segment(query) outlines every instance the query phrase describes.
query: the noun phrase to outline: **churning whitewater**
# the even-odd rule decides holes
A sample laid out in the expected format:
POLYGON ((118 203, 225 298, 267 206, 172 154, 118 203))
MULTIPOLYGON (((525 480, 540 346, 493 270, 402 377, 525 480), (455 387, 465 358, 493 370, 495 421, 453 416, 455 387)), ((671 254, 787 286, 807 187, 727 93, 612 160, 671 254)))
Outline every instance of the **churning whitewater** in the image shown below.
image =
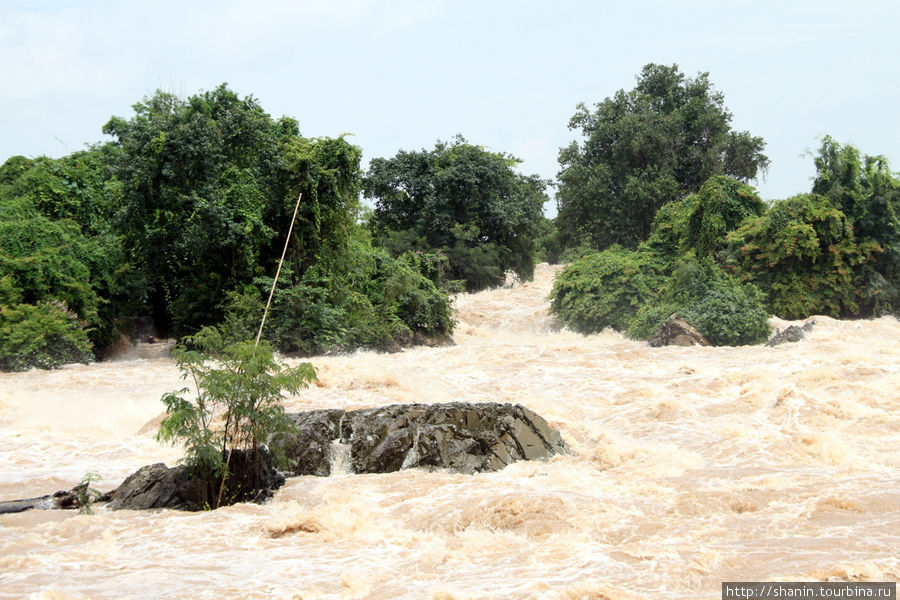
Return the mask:
MULTIPOLYGON (((205 513, 106 511, 80 516, 71 511, 34 511, 0 516, 0 598, 162 598, 443 599, 526 598, 610 599, 719 597, 721 580, 900 580, 900 325, 895 318, 843 322, 822 317, 804 341, 771 348, 650 347, 612 332, 586 337, 556 328, 546 309, 555 267, 540 265, 533 282, 457 297, 456 346, 313 358, 321 384, 287 400, 286 409, 363 408, 406 402, 492 401, 524 404, 557 428, 574 452, 545 462, 519 462, 499 472, 468 475, 410 470, 390 474, 292 478, 266 505, 241 504, 205 513)), ((26 498, 71 488, 90 470, 101 474, 100 489, 112 489, 139 466, 155 462, 176 463, 181 451, 158 444, 153 438, 162 414, 161 394, 185 386, 170 358, 145 354, 151 346, 112 362, 0 375, 0 499, 26 498)))

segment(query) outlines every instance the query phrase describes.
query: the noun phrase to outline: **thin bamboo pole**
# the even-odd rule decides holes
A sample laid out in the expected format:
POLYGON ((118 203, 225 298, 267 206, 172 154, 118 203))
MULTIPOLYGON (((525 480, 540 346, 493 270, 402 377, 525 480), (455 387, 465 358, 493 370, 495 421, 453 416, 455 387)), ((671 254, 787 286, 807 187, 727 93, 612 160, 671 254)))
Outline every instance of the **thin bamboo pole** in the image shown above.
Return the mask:
POLYGON ((255 347, 258 347, 264 325, 274 293, 289 243, 302 195, 301 192, 297 200, 290 225, 276 273, 270 292, 255 342, 255 347))
MULTIPOLYGON (((263 329, 280 274, 296 218, 302 196, 302 191, 297 199, 281 256, 267 301, 261 323, 255 341, 254 347, 257 348, 260 341, 263 329)), ((232 453, 232 450, 229 448, 217 498, 215 509, 220 506, 232 453)))

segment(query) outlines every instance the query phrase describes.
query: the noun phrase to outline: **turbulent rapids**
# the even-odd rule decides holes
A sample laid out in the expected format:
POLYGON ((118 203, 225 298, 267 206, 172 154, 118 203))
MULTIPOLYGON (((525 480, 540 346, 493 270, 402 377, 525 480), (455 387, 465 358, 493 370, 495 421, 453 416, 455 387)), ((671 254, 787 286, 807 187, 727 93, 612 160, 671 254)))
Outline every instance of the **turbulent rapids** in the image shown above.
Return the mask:
MULTIPOLYGON (((900 580, 900 325, 895 318, 844 322, 822 317, 804 341, 771 348, 650 347, 611 332, 585 337, 557 328, 546 309, 554 268, 541 264, 533 282, 457 297, 456 346, 312 359, 322 384, 289 399, 286 409, 367 408, 393 403, 518 402, 543 416, 574 452, 543 462, 518 462, 498 472, 470 475, 409 470, 386 474, 291 478, 266 505, 241 504, 204 513, 107 511, 81 516, 71 511, 34 511, 0 516, 0 598, 411 598, 718 598, 721 580, 900 580)), ((136 354, 116 361, 0 376, 0 499, 33 497, 72 487, 90 470, 101 474, 100 489, 111 489, 142 464, 178 461, 180 450, 159 445, 153 438, 162 413, 161 394, 185 386, 168 357, 136 354)))

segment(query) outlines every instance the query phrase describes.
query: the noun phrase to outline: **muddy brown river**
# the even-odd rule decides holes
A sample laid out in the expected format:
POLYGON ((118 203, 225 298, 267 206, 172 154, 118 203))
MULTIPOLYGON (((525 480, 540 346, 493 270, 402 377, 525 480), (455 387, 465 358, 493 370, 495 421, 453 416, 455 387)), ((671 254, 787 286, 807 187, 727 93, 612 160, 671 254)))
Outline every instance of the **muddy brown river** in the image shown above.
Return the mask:
MULTIPOLYGON (((322 384, 286 400, 286 408, 361 408, 400 402, 490 401, 520 403, 538 412, 559 430, 575 453, 545 462, 519 462, 499 472, 471 475, 409 470, 391 474, 293 478, 265 505, 243 504, 205 513, 106 511, 81 516, 72 511, 34 511, 0 516, 0 598, 67 599, 232 598, 359 599, 564 599, 719 598, 722 580, 893 581, 900 579, 900 322, 893 318, 843 322, 820 316, 806 340, 773 348, 652 348, 612 332, 587 337, 558 329, 545 311, 555 267, 540 265, 534 282, 457 297, 457 346, 312 358, 322 384)), ((111 489, 144 463, 177 461, 181 450, 156 443, 153 435, 162 413, 161 394, 185 385, 159 345, 138 348, 112 362, 0 375, 0 499, 25 498, 70 488, 91 470, 103 476, 97 487, 111 489)))

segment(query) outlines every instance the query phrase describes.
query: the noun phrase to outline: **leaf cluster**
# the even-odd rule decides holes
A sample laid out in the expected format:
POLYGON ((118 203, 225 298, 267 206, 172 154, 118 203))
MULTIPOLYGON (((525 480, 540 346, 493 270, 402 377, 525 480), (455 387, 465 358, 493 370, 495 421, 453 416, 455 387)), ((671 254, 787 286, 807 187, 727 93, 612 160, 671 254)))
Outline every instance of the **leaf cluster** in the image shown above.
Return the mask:
POLYGON ((738 345, 758 343, 766 338, 769 330, 763 296, 755 286, 742 283, 724 271, 712 256, 724 242, 723 235, 740 224, 746 215, 758 214, 765 207, 751 188, 729 177, 714 176, 701 186, 700 192, 666 205, 658 212, 648 240, 634 250, 613 246, 599 253, 589 254, 573 262, 558 274, 551 296, 551 309, 565 325, 580 333, 593 333, 609 326, 636 339, 648 339, 670 315, 675 314, 685 319, 716 345, 738 345))

